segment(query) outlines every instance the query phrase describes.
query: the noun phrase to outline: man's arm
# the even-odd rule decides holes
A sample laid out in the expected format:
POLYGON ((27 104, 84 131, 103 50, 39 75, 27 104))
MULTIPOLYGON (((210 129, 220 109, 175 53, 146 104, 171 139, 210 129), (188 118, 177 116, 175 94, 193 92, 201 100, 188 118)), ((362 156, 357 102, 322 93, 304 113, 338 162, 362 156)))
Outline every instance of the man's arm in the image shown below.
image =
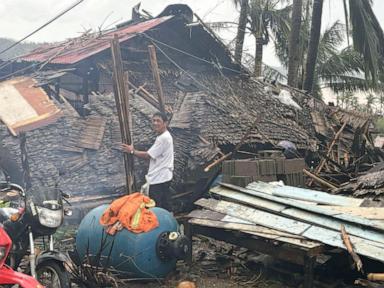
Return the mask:
POLYGON ((151 159, 151 158, 148 152, 147 151, 143 151, 135 150, 133 146, 134 145, 130 145, 122 143, 121 146, 122 151, 126 153, 128 153, 140 158, 148 160, 151 159))

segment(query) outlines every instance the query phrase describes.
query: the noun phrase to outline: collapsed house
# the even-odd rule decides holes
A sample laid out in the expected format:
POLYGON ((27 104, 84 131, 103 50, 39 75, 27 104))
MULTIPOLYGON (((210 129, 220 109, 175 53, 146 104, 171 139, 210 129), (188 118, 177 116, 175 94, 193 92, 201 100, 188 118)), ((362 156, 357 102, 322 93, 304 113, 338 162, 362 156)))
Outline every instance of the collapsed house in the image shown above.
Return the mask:
MULTIPOLYGON (((4 119, 0 129, 2 150, 6 152, 30 178, 31 185, 55 185, 59 180, 63 189, 75 196, 109 195, 125 185, 125 177, 122 153, 116 149, 121 139, 113 92, 112 65, 110 47, 112 37, 118 37, 125 70, 129 75, 130 102, 133 120, 133 142, 138 149, 146 149, 153 143, 155 136, 151 129, 151 115, 158 110, 157 91, 153 80, 147 45, 154 45, 156 49, 166 106, 172 115, 170 126, 175 145, 175 176, 172 186, 179 197, 202 193, 218 170, 207 173, 202 170, 221 151, 230 151, 243 138, 245 131, 253 130, 244 143, 247 149, 269 148, 280 140, 288 140, 304 151, 313 149, 316 145, 315 132, 308 107, 308 99, 301 92, 291 91, 293 97, 301 107, 284 104, 265 89, 269 84, 252 79, 241 66, 235 63, 225 45, 201 22, 193 22, 193 12, 186 5, 170 5, 157 17, 150 19, 141 18, 119 25, 113 30, 92 34, 85 34, 78 38, 41 47, 19 59, 26 67, 19 81, 33 81, 19 93, 25 96, 31 92, 27 88, 44 89, 49 100, 60 112, 60 116, 49 123, 24 116, 38 125, 23 127, 12 133, 12 128, 4 119), (21 135, 25 135, 25 149, 20 148, 21 135), (28 159, 27 163, 22 163, 22 151, 28 159), (31 68, 40 67, 38 72, 27 70, 31 68), (253 127, 257 116, 260 121, 253 127)), ((147 168, 145 162, 137 161, 134 168, 138 187, 142 183, 147 168)), ((20 104, 20 99, 3 99, 5 105, 28 105, 30 98, 20 104)), ((7 87, 16 88, 12 79, 2 83, 7 87)), ((24 113, 20 108, 17 113, 24 113)))

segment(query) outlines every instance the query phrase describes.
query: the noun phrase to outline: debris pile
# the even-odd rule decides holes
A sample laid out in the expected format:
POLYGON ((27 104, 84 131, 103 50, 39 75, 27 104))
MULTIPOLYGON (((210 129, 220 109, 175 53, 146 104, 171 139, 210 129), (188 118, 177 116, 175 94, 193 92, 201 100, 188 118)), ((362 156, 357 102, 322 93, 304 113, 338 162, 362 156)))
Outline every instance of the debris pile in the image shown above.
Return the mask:
POLYGON ((328 194, 324 192, 282 185, 281 183, 272 183, 254 182, 243 188, 229 184, 222 184, 210 190, 211 195, 216 198, 201 198, 195 204, 203 209, 192 211, 189 215, 193 231, 197 234, 201 234, 251 249, 294 263, 304 265, 307 273, 314 270, 307 265, 313 265, 320 256, 335 248, 346 250, 352 255, 356 254, 363 257, 361 263, 356 265, 362 269, 367 258, 379 262, 383 262, 384 256, 384 208, 374 208, 362 207, 366 200, 328 194), (309 257, 314 262, 310 264, 309 257))
MULTIPOLYGON (((375 147, 372 135, 374 131, 372 118, 370 115, 354 111, 347 111, 337 107, 319 105, 320 109, 311 113, 319 141, 319 150, 318 148, 319 159, 313 170, 306 173, 311 179, 306 183, 310 186, 316 185, 322 188, 335 191, 342 185, 355 178, 360 176, 379 163, 384 161, 384 152, 379 148, 375 147)), ((363 196, 365 193, 355 193, 355 196, 363 196)))

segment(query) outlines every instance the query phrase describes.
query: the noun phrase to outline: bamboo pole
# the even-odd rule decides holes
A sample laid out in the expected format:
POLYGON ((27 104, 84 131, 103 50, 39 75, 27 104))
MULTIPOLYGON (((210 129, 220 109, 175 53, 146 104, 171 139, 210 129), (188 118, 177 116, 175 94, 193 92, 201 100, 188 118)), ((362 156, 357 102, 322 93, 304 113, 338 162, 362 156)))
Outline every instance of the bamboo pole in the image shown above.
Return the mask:
MULTIPOLYGON (((123 143, 130 145, 132 144, 132 136, 130 128, 132 122, 131 119, 131 115, 129 107, 129 90, 126 83, 125 78, 128 78, 128 74, 124 75, 123 65, 118 37, 116 33, 110 43, 112 55, 113 69, 114 89, 114 93, 117 110, 119 121, 122 140, 123 143)), ((124 162, 126 177, 126 183, 128 194, 132 194, 133 182, 133 160, 131 155, 124 153, 124 162)))

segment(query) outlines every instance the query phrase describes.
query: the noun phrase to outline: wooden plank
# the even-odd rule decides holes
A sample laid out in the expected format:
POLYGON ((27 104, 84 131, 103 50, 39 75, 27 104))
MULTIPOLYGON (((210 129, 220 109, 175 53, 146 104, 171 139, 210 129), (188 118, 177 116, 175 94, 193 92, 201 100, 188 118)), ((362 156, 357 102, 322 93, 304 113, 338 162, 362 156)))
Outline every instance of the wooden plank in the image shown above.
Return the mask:
POLYGON ((293 208, 291 208, 283 211, 282 213, 287 216, 290 216, 301 220, 306 222, 310 222, 336 231, 340 231, 340 226, 342 223, 345 227, 348 234, 372 241, 371 244, 384 249, 384 233, 361 228, 357 226, 351 225, 344 222, 336 221, 333 219, 329 218, 313 213, 293 208))
POLYGON ((354 235, 366 239, 371 240, 373 245, 384 248, 384 233, 378 232, 371 229, 365 229, 349 223, 347 222, 333 219, 327 216, 306 211, 296 208, 290 208, 279 204, 275 206, 273 201, 265 200, 238 192, 232 190, 215 187, 211 192, 230 199, 238 201, 244 204, 251 205, 259 209, 271 211, 285 216, 289 216, 311 224, 316 224, 336 231, 340 231, 340 225, 342 224, 346 227, 348 234, 354 235))
POLYGON ((304 237, 288 233, 283 232, 257 225, 249 221, 244 220, 239 218, 209 210, 201 209, 203 210, 195 210, 191 212, 188 216, 195 219, 200 219, 214 221, 218 221, 228 223, 245 225, 243 230, 258 232, 277 236, 278 237, 286 237, 305 240, 304 237), (191 217, 191 215, 195 215, 193 216, 191 217))
POLYGON ((322 208, 330 210, 335 212, 336 213, 350 214, 354 216, 364 217, 364 218, 372 220, 384 220, 384 208, 382 207, 355 207, 335 206, 322 206, 322 208))
MULTIPOLYGON (((211 199, 199 199, 195 204, 211 210, 223 213, 249 221, 259 225, 297 235, 300 235, 312 240, 321 242, 328 245, 344 249, 345 247, 339 232, 309 224, 296 220, 289 219, 287 218, 244 206, 239 204, 211 199)), ((355 236, 351 236, 351 241, 355 248, 356 253, 381 261, 384 259, 384 249, 371 245, 370 241, 355 236)))
POLYGON ((210 192, 218 195, 238 200, 246 204, 250 204, 257 207, 264 208, 264 210, 269 210, 277 212, 280 212, 287 208, 287 206, 279 203, 274 202, 269 200, 265 200, 259 197, 254 197, 244 194, 240 193, 237 191, 232 190, 216 186, 210 190, 210 192))
POLYGON ((195 204, 211 210, 249 221, 256 224, 266 227, 290 233, 297 235, 302 235, 305 231, 312 226, 309 224, 290 219, 252 208, 246 207, 245 206, 225 201, 220 201, 212 199, 199 199, 195 204))
MULTIPOLYGON (((344 221, 355 224, 358 224, 366 226, 370 228, 374 228, 380 230, 384 230, 384 224, 374 221, 358 216, 347 215, 332 211, 331 209, 324 208, 323 206, 311 205, 307 205, 296 201, 291 199, 287 199, 280 197, 269 195, 255 191, 251 189, 243 188, 234 185, 228 184, 221 184, 221 185, 230 189, 235 189, 236 191, 240 191, 247 194, 276 202, 285 205, 301 209, 307 211, 324 215, 335 218, 339 220, 344 221)), ((213 193, 215 193, 212 188, 213 193)))
POLYGON ((248 185, 247 188, 255 190, 259 192, 281 197, 307 201, 312 202, 319 204, 339 206, 359 207, 363 203, 364 199, 358 199, 336 195, 332 195, 327 193, 308 189, 289 186, 272 185, 272 184, 261 182, 253 182, 248 185))
POLYGON ((219 221, 193 218, 189 220, 189 223, 204 226, 237 231, 249 234, 268 239, 283 242, 292 245, 300 247, 304 249, 310 249, 323 246, 322 244, 313 241, 303 240, 303 238, 298 238, 293 235, 293 237, 280 236, 275 234, 276 230, 265 228, 258 226, 254 226, 243 224, 239 224, 219 221))

